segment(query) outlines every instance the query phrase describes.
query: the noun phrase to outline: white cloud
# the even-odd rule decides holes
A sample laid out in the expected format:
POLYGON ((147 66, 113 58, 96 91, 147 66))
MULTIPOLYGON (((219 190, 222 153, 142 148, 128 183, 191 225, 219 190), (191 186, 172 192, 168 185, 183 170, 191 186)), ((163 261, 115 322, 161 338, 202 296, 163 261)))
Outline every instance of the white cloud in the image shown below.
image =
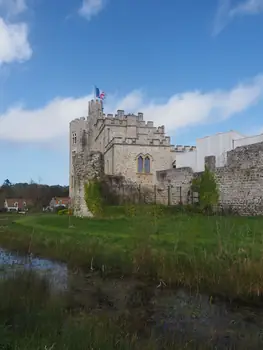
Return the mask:
POLYGON ((10 63, 14 61, 22 62, 29 59, 32 54, 32 50, 28 41, 28 27, 26 23, 10 24, 4 21, 4 19, 0 17, 0 66, 4 63, 10 63))
POLYGON ((83 0, 81 8, 79 10, 79 14, 89 20, 94 16, 95 16, 100 12, 103 10, 106 5, 106 1, 108 0, 83 0))
POLYGON ((244 0, 240 3, 235 6, 231 6, 231 0, 219 0, 219 3, 214 23, 213 35, 216 35, 220 33, 234 18, 238 16, 249 15, 256 15, 263 12, 263 0, 244 0))
MULTIPOLYGON (((138 91, 134 91, 122 98, 110 96, 105 104, 105 113, 115 112, 118 108, 126 110, 126 112, 144 112, 146 120, 152 120, 158 125, 165 125, 168 132, 171 133, 180 128, 197 124, 222 120, 226 119, 246 110, 258 102, 263 98, 263 75, 259 75, 250 81, 239 85, 228 91, 223 91, 219 90, 210 92, 203 93, 199 91, 185 92, 181 94, 176 94, 172 96, 163 104, 157 103, 153 100, 147 100, 142 92, 138 91)), ((21 106, 15 106, 7 110, 4 114, 0 116, 0 140, 5 140, 15 142, 26 142, 43 143, 53 147, 61 142, 65 145, 68 139, 68 134, 69 122, 76 117, 87 116, 88 108, 88 101, 92 98, 92 94, 78 98, 56 98, 41 108, 31 110, 21 106)))
POLYGON ((239 15, 254 15, 263 12, 263 0, 249 0, 245 1, 235 7, 230 11, 230 15, 231 17, 239 15))
POLYGON ((2 8, 6 13, 7 16, 15 16, 20 14, 26 10, 27 9, 26 0, 0 0, 0 9, 2 8))
POLYGON ((21 14, 22 13, 27 10, 26 0, 0 0, 0 61, 0 65, 10 63, 15 61, 20 62, 30 59, 32 52, 28 39, 29 32, 27 23, 23 22, 13 22, 11 23, 9 19, 21 14))

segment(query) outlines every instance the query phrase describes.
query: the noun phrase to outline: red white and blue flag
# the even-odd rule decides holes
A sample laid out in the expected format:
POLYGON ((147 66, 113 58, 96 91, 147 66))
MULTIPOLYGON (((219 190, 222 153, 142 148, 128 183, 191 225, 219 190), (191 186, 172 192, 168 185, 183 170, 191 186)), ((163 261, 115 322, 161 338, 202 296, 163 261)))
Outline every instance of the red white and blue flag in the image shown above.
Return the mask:
POLYGON ((104 100, 105 98, 105 92, 96 87, 95 86, 95 90, 96 98, 97 98, 101 100, 104 100))

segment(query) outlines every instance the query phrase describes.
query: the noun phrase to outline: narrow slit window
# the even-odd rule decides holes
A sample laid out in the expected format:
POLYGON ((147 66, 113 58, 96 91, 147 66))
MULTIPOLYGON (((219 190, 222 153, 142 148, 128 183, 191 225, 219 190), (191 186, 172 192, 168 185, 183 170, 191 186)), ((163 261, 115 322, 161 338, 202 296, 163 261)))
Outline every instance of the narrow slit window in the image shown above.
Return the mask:
POLYGON ((138 158, 138 172, 141 173, 143 172, 143 158, 144 157, 140 156, 138 158))
POLYGON ((74 134, 73 132, 72 137, 73 144, 76 144, 77 140, 77 136, 75 132, 74 134))
POLYGON ((144 163, 145 173, 150 173, 150 158, 147 156, 146 155, 144 163))

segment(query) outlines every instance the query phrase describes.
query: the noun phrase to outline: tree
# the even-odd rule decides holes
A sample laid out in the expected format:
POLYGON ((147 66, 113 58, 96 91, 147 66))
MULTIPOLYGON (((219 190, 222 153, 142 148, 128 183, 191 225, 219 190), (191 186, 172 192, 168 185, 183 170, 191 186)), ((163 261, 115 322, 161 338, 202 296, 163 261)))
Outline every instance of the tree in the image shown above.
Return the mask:
POLYGON ((192 191, 194 192, 198 192, 199 196, 199 201, 201 209, 205 211, 206 212, 211 212, 214 206, 218 203, 219 197, 219 193, 215 179, 214 174, 207 168, 209 167, 205 167, 205 171, 201 174, 201 176, 196 179, 193 180, 192 185, 192 191))
POLYGON ((8 187, 11 187, 12 185, 10 181, 8 180, 10 179, 6 179, 3 183, 2 187, 6 187, 4 188, 8 187))

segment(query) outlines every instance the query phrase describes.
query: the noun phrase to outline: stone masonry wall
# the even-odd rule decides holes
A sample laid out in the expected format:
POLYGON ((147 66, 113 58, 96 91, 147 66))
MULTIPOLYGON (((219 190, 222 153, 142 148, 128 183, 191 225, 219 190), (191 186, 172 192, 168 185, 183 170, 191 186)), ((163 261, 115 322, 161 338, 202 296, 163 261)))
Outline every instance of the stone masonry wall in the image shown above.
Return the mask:
POLYGON ((108 204, 146 203, 144 204, 157 203, 168 204, 167 201, 168 200, 167 191, 164 187, 153 185, 147 185, 134 182, 128 179, 123 176, 111 175, 105 175, 102 182, 103 184, 103 194, 105 199, 108 204))
POLYGON ((117 144, 113 146, 114 159, 113 170, 113 174, 119 174, 123 175, 127 179, 139 184, 148 185, 152 185, 156 184, 156 170, 163 170, 171 167, 173 159, 172 157, 173 155, 168 146, 160 145, 149 145, 117 144), (150 174, 138 173, 138 163, 137 159, 140 155, 144 157, 149 155, 150 161, 150 174))
MULTIPOLYGON (((239 147, 227 153, 227 165, 223 167, 216 167, 216 161, 214 156, 209 156, 204 159, 205 164, 210 170, 214 172, 219 191, 219 208, 226 210, 230 210, 240 215, 245 215, 249 216, 258 215, 263 215, 263 143, 239 147)), ((182 200, 184 204, 188 202, 188 197, 193 177, 200 176, 201 173, 193 173, 192 168, 180 168, 178 169, 173 169, 157 172, 158 186, 168 184, 174 189, 181 187, 182 196, 182 200)), ((175 190, 171 190, 171 200, 172 204, 177 204, 178 198, 175 190)))
POLYGON ((220 204, 222 208, 231 210, 241 215, 247 215, 251 216, 256 215, 263 215, 263 143, 259 143, 241 147, 239 147, 227 153, 227 166, 215 169, 215 174, 219 189, 220 197, 220 204))
POLYGON ((177 168, 179 169, 174 168, 162 171, 158 171, 157 173, 158 187, 165 187, 169 186, 170 190, 164 192, 171 197, 163 201, 168 202, 172 205, 181 204, 188 204, 189 202, 189 197, 190 193, 189 193, 192 181, 194 174, 192 169, 188 167, 184 168, 177 168))
POLYGON ((74 216, 82 216, 91 217, 93 216, 87 207, 85 200, 85 183, 93 179, 99 179, 103 177, 104 171, 104 162, 102 154, 99 152, 94 152, 88 153, 84 152, 80 152, 73 157, 73 172, 74 182, 72 191, 72 195, 71 199, 74 210, 74 216))

